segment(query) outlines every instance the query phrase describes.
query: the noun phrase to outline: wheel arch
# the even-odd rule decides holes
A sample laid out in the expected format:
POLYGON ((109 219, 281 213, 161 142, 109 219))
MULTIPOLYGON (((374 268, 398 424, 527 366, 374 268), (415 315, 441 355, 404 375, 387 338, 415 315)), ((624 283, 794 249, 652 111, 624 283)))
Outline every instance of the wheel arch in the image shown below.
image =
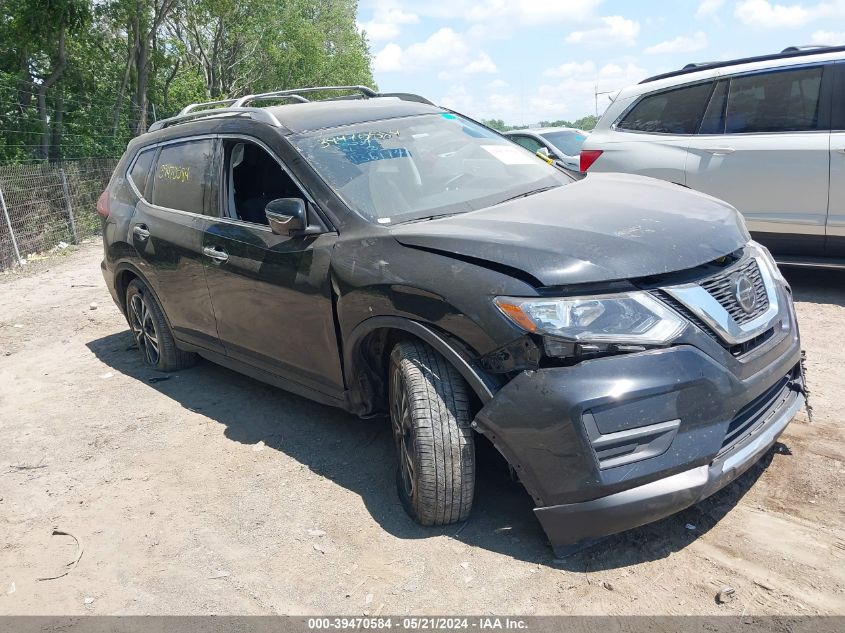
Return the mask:
POLYGON ((468 349, 455 338, 428 325, 413 320, 391 316, 380 316, 367 319, 355 327, 344 342, 344 369, 349 389, 350 410, 360 415, 367 415, 378 411, 381 404, 386 399, 386 370, 390 353, 394 345, 401 340, 414 338, 425 342, 443 356, 459 373, 467 383, 471 391, 483 406, 492 399, 497 386, 494 380, 479 368, 473 361, 468 349))
POLYGON ((126 298, 126 291, 132 280, 139 279, 152 294, 159 307, 169 327, 170 321, 156 292, 152 285, 140 269, 129 262, 122 262, 115 267, 114 280, 115 290, 119 299, 121 308, 125 317, 127 313, 126 298))

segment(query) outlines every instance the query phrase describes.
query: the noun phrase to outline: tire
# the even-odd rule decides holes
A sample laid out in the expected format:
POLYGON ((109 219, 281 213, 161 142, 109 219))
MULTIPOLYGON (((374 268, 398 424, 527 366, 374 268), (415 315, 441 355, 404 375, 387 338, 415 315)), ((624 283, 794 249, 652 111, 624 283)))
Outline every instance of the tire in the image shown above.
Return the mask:
POLYGON ((149 367, 165 372, 180 370, 192 366, 196 361, 196 354, 178 349, 171 330, 157 301, 146 285, 140 279, 134 279, 128 285, 126 292, 126 302, 127 318, 135 341, 144 363, 149 367))
POLYGON ((427 344, 415 340, 397 343, 390 354, 389 377, 390 416, 399 461, 396 478, 399 495, 405 509, 414 520, 425 526, 444 525, 466 520, 471 512, 475 483, 475 451, 467 387, 462 377, 443 357, 427 344))

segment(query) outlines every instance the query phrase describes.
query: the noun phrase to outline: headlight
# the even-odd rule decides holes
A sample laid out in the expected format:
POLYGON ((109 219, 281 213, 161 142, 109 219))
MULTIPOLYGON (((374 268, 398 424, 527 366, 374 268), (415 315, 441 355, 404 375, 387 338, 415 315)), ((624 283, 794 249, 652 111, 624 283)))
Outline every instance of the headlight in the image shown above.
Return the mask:
POLYGON ((642 345, 658 345, 667 343, 679 334, 686 325, 686 320, 646 292, 636 291, 627 293, 565 298, 530 298, 496 297, 494 301, 499 310, 509 319, 524 330, 577 342, 594 342, 642 345))

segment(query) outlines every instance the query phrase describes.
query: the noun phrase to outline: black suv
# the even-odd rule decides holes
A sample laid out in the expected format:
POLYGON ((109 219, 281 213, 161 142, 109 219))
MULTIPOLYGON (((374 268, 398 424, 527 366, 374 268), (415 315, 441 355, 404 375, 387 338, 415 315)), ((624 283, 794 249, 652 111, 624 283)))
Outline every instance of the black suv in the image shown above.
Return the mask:
POLYGON ((711 197, 668 183, 632 175, 596 174, 578 180, 482 125, 417 96, 346 87, 285 91, 190 107, 130 143, 97 207, 104 220, 104 277, 116 303, 126 316, 146 364, 163 371, 185 368, 199 355, 267 382, 361 416, 390 415, 397 449, 399 495, 409 515, 426 526, 466 520, 472 506, 475 474, 474 433, 483 434, 501 452, 536 503, 536 515, 558 551, 669 515, 704 498, 733 480, 767 451, 804 402, 799 337, 789 288, 766 250, 751 240, 736 209, 711 197), (313 91, 335 98, 311 101, 313 91))

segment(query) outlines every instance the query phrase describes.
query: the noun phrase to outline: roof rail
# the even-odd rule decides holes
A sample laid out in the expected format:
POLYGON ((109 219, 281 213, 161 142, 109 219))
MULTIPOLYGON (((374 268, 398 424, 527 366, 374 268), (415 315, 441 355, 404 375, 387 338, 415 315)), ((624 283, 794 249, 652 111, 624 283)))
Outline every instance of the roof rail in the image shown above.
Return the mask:
POLYGON ((740 64, 799 57, 818 54, 838 52, 845 52, 845 46, 800 46, 796 47, 789 47, 778 53, 730 60, 698 64, 689 64, 680 70, 664 73, 647 78, 638 83, 642 84, 648 83, 658 80, 686 74, 702 70, 726 67, 740 64))
POLYGON ((252 101, 262 99, 271 99, 288 97, 293 98, 302 102, 310 101, 301 95, 304 94, 326 91, 346 91, 359 93, 366 98, 371 98, 381 96, 377 92, 366 86, 319 86, 317 87, 312 87, 284 90, 245 96, 239 99, 234 102, 234 107, 242 107, 252 101))
POLYGON ((310 103, 310 100, 301 95, 317 92, 332 91, 345 91, 353 93, 336 99, 391 97, 430 105, 434 105, 431 101, 419 95, 408 93, 380 93, 366 86, 318 86, 247 95, 242 97, 188 104, 178 115, 153 123, 148 130, 153 131, 195 119, 209 117, 247 116, 275 127, 283 127, 277 118, 266 108, 247 106, 250 102, 285 99, 302 103, 310 103), (226 106, 221 109, 215 106, 226 106))
POLYGON ((818 52, 828 48, 834 48, 830 45, 823 45, 813 44, 811 45, 806 45, 790 46, 785 48, 780 52, 783 54, 791 54, 799 52, 808 51, 818 52))
POLYGON ((275 127, 283 127, 278 120, 269 110, 260 108, 238 108, 230 107, 218 109, 183 112, 176 116, 158 121, 152 124, 148 130, 150 132, 166 128, 176 124, 187 122, 195 119, 206 118, 242 116, 247 116, 257 121, 265 123, 275 127))

